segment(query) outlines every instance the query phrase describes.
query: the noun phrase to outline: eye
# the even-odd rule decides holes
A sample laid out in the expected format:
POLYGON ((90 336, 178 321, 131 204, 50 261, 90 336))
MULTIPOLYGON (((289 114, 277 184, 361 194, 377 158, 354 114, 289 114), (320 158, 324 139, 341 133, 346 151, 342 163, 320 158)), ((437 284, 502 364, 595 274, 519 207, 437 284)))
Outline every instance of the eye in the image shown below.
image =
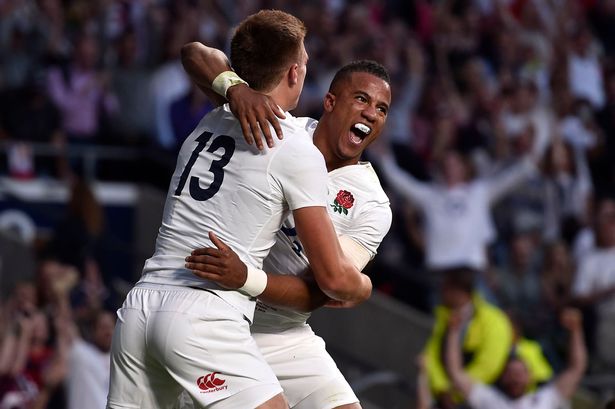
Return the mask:
POLYGON ((381 112, 383 115, 387 115, 388 111, 389 110, 385 107, 381 107, 383 106, 377 108, 379 112, 381 112))
POLYGON ((367 103, 367 99, 363 96, 361 95, 359 95, 356 97, 357 101, 358 101, 362 103, 367 103))

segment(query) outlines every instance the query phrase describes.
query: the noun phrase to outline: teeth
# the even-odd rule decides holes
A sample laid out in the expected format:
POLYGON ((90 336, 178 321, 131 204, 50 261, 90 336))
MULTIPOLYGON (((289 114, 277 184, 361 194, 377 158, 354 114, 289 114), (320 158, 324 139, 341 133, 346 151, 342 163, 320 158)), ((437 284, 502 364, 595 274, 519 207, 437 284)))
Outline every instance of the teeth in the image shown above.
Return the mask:
POLYGON ((371 133, 371 129, 367 126, 361 123, 357 123, 353 126, 361 132, 366 135, 368 135, 371 133))

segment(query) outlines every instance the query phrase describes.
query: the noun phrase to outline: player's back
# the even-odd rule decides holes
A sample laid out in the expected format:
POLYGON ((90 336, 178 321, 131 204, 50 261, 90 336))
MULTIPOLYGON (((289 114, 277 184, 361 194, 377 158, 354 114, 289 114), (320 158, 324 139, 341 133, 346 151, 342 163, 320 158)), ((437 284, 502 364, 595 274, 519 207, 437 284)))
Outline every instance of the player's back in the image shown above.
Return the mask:
POLYGON ((291 209, 308 206, 324 206, 326 202, 326 171, 324 160, 303 128, 297 125, 294 117, 287 113, 287 119, 280 122, 285 138, 277 142, 275 148, 260 152, 256 148, 245 143, 239 123, 225 105, 209 113, 186 140, 181 148, 166 200, 162 223, 157 237, 155 254, 146 261, 141 282, 201 287, 214 290, 223 298, 240 309, 248 316, 252 307, 248 298, 236 291, 223 290, 213 283, 200 279, 184 268, 185 258, 196 247, 213 246, 208 237, 210 231, 214 232, 237 253, 245 263, 261 268, 262 261, 275 241, 275 234, 291 209))

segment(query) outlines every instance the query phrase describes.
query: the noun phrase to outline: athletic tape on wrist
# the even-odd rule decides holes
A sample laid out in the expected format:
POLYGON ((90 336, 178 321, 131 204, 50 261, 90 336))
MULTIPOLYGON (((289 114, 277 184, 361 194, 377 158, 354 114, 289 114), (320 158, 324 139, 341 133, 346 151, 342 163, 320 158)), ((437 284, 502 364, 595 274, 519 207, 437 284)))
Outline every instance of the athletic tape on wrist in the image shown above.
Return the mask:
POLYGON ((240 291, 252 297, 256 297, 262 293, 265 289, 267 285, 267 274, 262 270, 248 266, 247 269, 247 276, 246 281, 242 287, 238 289, 240 291))
POLYGON ((226 98, 226 94, 229 88, 234 85, 243 84, 241 83, 248 85, 248 83, 239 77, 238 74, 233 71, 224 71, 217 76, 212 83, 212 89, 218 94, 226 98))

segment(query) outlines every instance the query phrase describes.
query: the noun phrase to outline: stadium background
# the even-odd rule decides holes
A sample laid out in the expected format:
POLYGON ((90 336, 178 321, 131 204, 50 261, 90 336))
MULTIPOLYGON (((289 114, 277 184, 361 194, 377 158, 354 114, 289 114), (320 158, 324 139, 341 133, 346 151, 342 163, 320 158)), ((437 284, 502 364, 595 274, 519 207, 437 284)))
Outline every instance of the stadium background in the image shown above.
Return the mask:
MULTIPOLYGON (((87 338, 90 321, 98 309, 114 309, 139 275, 143 260, 151 254, 167 186, 179 144, 211 106, 190 84, 178 62, 180 47, 193 39, 226 50, 233 25, 259 8, 279 8, 303 18, 309 30, 306 45, 310 59, 305 87, 296 115, 319 116, 321 100, 336 69, 352 59, 372 58, 386 65, 392 76, 393 103, 384 136, 394 148, 399 165, 419 180, 438 184, 439 164, 451 147, 465 153, 476 176, 485 176, 518 160, 518 153, 525 149, 544 151, 539 174, 513 190, 493 208, 497 234, 489 250, 491 266, 480 274, 478 290, 495 304, 522 315, 529 305, 534 313, 524 330, 542 342, 555 370, 566 362, 563 346, 540 331, 555 323, 557 309, 570 299, 578 261, 595 247, 591 230, 603 221, 594 220, 591 203, 614 192, 615 178, 615 0, 362 0, 283 1, 149 0, 0 0, 0 270, 3 337, 15 326, 25 325, 18 309, 48 312, 51 334, 46 342, 53 354, 57 336, 71 320, 87 338), (545 192, 565 174, 585 188, 572 190, 579 207, 568 210, 556 207, 545 192), (57 301, 48 289, 57 281, 68 287, 72 314, 56 315, 57 301), (557 148, 569 161, 564 173, 553 170, 557 148), (521 264, 525 270, 522 280, 511 281, 509 273, 521 264), (555 277, 546 275, 552 265, 557 265, 555 277), (561 251, 553 255, 554 242, 561 251)), ((412 408, 417 375, 416 358, 429 334, 432 308, 438 299, 437 278, 425 264, 423 216, 417 207, 389 186, 394 217, 393 226, 369 269, 378 290, 371 301, 353 311, 319 311, 312 320, 368 408, 412 408)), ((587 333, 592 360, 574 407, 595 407, 615 390, 615 371, 593 355, 594 332, 588 324, 587 333)), ((48 407, 63 407, 60 395, 48 407)))

